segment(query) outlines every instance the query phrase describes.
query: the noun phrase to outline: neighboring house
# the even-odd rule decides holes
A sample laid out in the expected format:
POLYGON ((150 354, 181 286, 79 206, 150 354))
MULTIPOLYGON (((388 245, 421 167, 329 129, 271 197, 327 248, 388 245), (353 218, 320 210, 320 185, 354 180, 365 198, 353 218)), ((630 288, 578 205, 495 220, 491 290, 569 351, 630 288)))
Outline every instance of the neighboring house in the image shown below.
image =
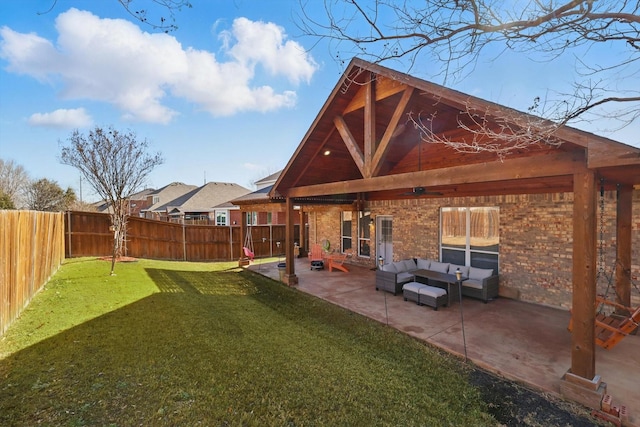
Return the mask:
MULTIPOLYGON (((145 216, 141 214, 142 210, 150 206, 150 201, 147 196, 156 190, 153 189, 145 189, 141 191, 136 193, 127 198, 126 202, 128 205, 128 216, 145 216)), ((105 201, 100 201, 93 204, 96 208, 96 212, 108 213, 112 213, 111 206, 105 201)))
POLYGON ((558 128, 538 118, 355 58, 345 71, 266 198, 241 205, 244 213, 278 205, 287 215, 287 234, 285 283, 297 285, 294 261, 294 230, 292 218, 308 213, 309 243, 329 242, 338 251, 354 248, 351 262, 374 268, 380 258, 384 262, 421 257, 468 266, 491 268, 499 275, 500 296, 566 309, 573 308, 573 322, 570 372, 588 383, 595 379, 595 295, 613 285, 622 303, 637 306, 640 300, 631 294, 631 279, 640 276, 640 265, 631 256, 640 253, 640 149, 566 126, 558 128), (500 156, 494 151, 470 150, 464 152, 444 143, 477 142, 480 147, 492 144, 501 149, 512 141, 523 142, 526 133, 532 138, 541 137, 539 142, 500 156), (617 273, 609 279, 597 273, 600 268, 617 273), (425 128, 418 130, 411 119, 420 121, 425 128), (494 134, 480 128, 480 123, 488 126, 494 134))
POLYGON ((148 219, 161 220, 167 221, 168 219, 166 208, 163 208, 167 203, 197 188, 195 185, 188 185, 178 182, 174 182, 154 191, 153 191, 147 195, 147 202, 148 206, 140 210, 140 216, 148 219))
POLYGON ((216 182, 210 182, 200 187, 196 188, 154 208, 154 212, 158 212, 163 217, 172 222, 190 224, 202 224, 231 225, 231 212, 239 210, 239 207, 227 203, 231 200, 246 194, 251 190, 234 183, 216 182))
MULTIPOLYGON (((246 225, 284 225, 286 220, 286 213, 281 210, 280 204, 273 205, 269 205, 270 201, 269 193, 283 170, 281 170, 270 175, 255 182, 257 190, 239 198, 232 200, 232 203, 239 205, 250 205, 256 207, 261 203, 266 203, 267 205, 253 211, 246 212, 246 225)), ((295 222, 296 224, 300 223, 299 217, 295 222)))

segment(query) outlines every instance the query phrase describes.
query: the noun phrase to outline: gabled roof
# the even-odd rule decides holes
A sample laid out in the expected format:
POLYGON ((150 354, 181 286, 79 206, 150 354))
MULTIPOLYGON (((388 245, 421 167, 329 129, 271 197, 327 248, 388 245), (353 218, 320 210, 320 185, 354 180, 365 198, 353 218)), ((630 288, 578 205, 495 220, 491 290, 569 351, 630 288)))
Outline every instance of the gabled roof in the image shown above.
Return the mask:
POLYGON ((282 170, 281 170, 274 173, 255 182, 255 184, 258 190, 259 190, 267 186, 273 185, 275 183, 282 172, 282 170))
POLYGON ((562 143, 559 147, 539 144, 515 151, 501 159, 495 152, 462 153, 444 144, 427 142, 408 117, 424 119, 436 137, 457 141, 470 141, 472 134, 460 127, 460 122, 474 128, 471 111, 495 128, 505 123, 521 123, 540 119, 530 115, 355 58, 351 62, 315 119, 270 192, 270 197, 293 196, 296 200, 331 195, 346 199, 378 199, 409 198, 415 188, 432 190, 434 197, 572 191, 573 174, 580 170, 593 169, 610 183, 640 184, 640 149, 569 127, 560 127, 552 136, 562 143))
POLYGON ((151 211, 164 210, 159 208, 163 206, 168 202, 175 199, 196 188, 198 188, 194 185, 187 185, 183 183, 179 182, 173 182, 161 188, 151 192, 148 196, 158 196, 160 200, 146 209, 141 210, 144 211, 151 211))
POLYGON ((210 182, 202 186, 194 189, 172 200, 171 200, 156 208, 155 210, 171 212, 208 212, 213 211, 215 207, 250 192, 250 190, 235 183, 215 182, 210 182))

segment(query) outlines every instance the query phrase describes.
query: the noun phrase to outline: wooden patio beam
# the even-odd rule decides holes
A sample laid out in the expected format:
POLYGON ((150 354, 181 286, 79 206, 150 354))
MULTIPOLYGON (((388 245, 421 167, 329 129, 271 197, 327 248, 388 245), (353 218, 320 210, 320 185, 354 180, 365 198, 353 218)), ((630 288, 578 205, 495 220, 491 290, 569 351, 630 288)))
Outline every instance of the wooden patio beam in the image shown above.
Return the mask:
POLYGON ((372 77, 366 86, 365 96, 364 117, 364 158, 363 177, 367 178, 371 177, 372 165, 372 155, 375 150, 376 136, 376 81, 373 77, 372 73, 372 77))
POLYGON ((595 174, 589 170, 588 172, 574 174, 573 238, 573 271, 572 314, 573 326, 571 338, 571 373, 589 380, 595 378, 595 307, 596 285, 596 228, 597 222, 596 183, 595 174))
POLYGON ((291 188, 286 191, 288 197, 304 197, 390 190, 422 186, 428 187, 433 186, 459 185, 481 183, 507 181, 522 179, 572 175, 576 173, 586 171, 584 156, 576 153, 555 152, 531 158, 521 158, 453 167, 369 178, 320 184, 291 188))
POLYGON ((334 119, 334 124, 341 136, 343 141, 360 172, 363 177, 367 176, 366 175, 365 168, 365 164, 364 157, 362 152, 358 146, 344 119, 340 116, 336 116, 334 119))
POLYGON ((414 87, 407 87, 402 96, 391 118, 379 145, 375 150, 375 153, 372 160, 371 176, 377 176, 379 173, 385 157, 390 145, 391 139, 405 110, 414 91, 414 87))
MULTIPOLYGON (((631 250, 632 246, 631 242, 632 224, 632 204, 633 186, 619 186, 617 193, 616 237, 616 252, 615 285, 617 302, 629 308, 631 304, 631 250)), ((618 314, 628 316, 630 313, 617 309, 618 314)))

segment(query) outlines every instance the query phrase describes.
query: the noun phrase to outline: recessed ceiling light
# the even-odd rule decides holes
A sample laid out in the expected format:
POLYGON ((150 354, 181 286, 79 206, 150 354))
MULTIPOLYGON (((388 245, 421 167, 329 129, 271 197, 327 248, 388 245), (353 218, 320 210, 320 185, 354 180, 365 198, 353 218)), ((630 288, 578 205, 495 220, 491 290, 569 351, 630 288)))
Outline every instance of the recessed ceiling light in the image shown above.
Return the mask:
POLYGON ((331 151, 329 150, 325 150, 323 154, 326 156, 330 155, 331 151))

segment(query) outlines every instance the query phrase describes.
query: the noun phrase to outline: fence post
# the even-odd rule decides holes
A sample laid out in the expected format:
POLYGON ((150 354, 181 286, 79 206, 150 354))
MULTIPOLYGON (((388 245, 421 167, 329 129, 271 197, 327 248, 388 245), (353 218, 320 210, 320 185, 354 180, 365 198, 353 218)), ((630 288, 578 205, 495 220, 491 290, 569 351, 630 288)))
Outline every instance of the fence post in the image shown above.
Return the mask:
POLYGON ((186 242, 186 227, 184 223, 182 224, 183 244, 183 260, 186 261, 187 261, 186 242))
POLYGON ((230 253, 230 261, 233 261, 233 229, 231 225, 229 225, 229 235, 230 253))
MULTIPOLYGON (((71 234, 71 220, 72 216, 71 215, 71 211, 67 210, 67 227, 66 234, 67 232, 68 250, 68 255, 70 259, 72 256, 71 243, 72 245, 71 234)), ((64 220, 63 222, 63 227, 64 225, 64 220)))
POLYGON ((269 226, 269 238, 270 246, 269 244, 270 250, 270 257, 273 257, 273 229, 271 223, 269 226))

